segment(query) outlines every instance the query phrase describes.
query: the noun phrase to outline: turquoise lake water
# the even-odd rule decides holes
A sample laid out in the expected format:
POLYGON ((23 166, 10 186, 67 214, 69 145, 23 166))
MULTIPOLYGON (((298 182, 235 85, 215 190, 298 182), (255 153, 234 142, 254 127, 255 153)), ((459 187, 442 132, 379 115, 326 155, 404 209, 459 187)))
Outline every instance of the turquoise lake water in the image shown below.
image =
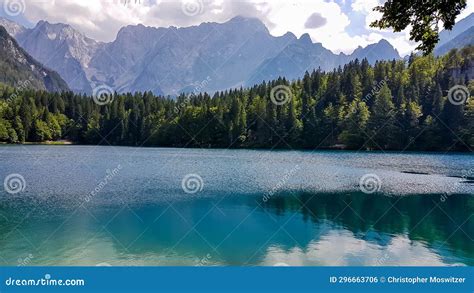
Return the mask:
POLYGON ((353 265, 474 265, 474 156, 470 154, 388 153, 270 151, 256 150, 214 150, 71 146, 0 146, 0 178, 5 184, 0 190, 0 265, 203 265, 272 266, 277 265, 338 266, 353 265), (19 181, 6 182, 13 177, 19 181))

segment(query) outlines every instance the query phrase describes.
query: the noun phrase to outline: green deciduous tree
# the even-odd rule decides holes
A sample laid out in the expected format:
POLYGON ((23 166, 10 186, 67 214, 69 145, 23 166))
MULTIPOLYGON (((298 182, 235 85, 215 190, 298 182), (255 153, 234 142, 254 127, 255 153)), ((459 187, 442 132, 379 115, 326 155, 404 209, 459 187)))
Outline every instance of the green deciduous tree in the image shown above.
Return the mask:
POLYGON ((411 25, 410 39, 420 43, 417 49, 424 51, 427 54, 432 52, 439 39, 440 24, 445 29, 449 30, 453 28, 456 18, 467 5, 466 0, 387 0, 383 5, 377 6, 374 10, 382 13, 381 19, 374 21, 371 26, 383 29, 392 28, 396 32, 401 32, 411 25))

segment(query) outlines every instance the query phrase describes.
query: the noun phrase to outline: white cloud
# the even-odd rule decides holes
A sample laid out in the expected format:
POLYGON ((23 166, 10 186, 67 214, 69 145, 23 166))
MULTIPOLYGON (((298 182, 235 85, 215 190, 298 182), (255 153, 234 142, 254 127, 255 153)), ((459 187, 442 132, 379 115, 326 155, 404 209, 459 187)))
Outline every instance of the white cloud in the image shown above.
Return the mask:
MULTIPOLYGON (((372 9, 384 0, 353 0, 351 4, 352 12, 365 17, 365 24, 364 31, 355 36, 348 33, 348 29, 351 24, 351 19, 334 0, 201 0, 186 0, 186 6, 178 0, 27 0, 24 16, 33 23, 43 19, 52 22, 60 22, 70 24, 90 37, 102 41, 112 41, 121 27, 128 25, 141 23, 145 25, 161 27, 176 26, 181 27, 195 25, 205 22, 224 22, 237 15, 259 18, 269 29, 274 36, 282 35, 289 31, 300 37, 303 33, 309 33, 314 42, 320 42, 327 48, 335 52, 350 52, 359 46, 364 46, 377 41, 383 37, 390 41, 402 53, 407 53, 417 46, 408 41, 408 33, 394 34, 370 28, 369 23, 381 16, 372 9), (305 26, 309 17, 316 13, 328 20, 321 26, 305 26)), ((468 7, 463 13, 463 17, 474 11, 474 0, 468 0, 468 7)))
POLYGON ((353 10, 357 12, 368 13, 374 10, 373 9, 373 8, 379 5, 380 5, 381 1, 375 0, 354 0, 351 6, 353 10))

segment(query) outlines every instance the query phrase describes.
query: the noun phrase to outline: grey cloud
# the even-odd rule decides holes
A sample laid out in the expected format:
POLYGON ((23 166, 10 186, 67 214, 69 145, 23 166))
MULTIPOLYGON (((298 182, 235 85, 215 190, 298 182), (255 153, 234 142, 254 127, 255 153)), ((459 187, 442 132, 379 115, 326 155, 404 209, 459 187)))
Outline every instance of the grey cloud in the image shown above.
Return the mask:
POLYGON ((305 24, 305 28, 309 29, 313 29, 318 28, 324 26, 327 22, 326 18, 325 18, 318 13, 313 13, 307 20, 305 24))

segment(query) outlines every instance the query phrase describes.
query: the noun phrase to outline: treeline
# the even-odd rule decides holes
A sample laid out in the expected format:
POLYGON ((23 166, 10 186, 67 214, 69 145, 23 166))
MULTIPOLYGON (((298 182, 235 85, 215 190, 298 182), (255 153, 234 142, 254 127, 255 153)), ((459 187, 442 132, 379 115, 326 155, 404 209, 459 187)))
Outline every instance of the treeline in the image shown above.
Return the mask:
POLYGON ((468 78, 473 69, 474 46, 459 51, 454 51, 440 58, 429 56, 424 57, 412 55, 409 60, 377 62, 373 67, 365 60, 352 62, 331 72, 314 71, 305 75, 301 80, 289 82, 283 78, 246 89, 238 89, 215 93, 212 97, 205 93, 182 95, 175 99, 153 95, 149 92, 130 94, 117 94, 99 97, 113 102, 101 106, 91 97, 65 93, 50 93, 0 87, 0 141, 11 143, 34 142, 65 139, 82 144, 104 144, 137 146, 267 148, 323 148, 342 147, 352 149, 471 151, 474 146, 474 100, 470 97, 474 89, 474 82, 468 78))

